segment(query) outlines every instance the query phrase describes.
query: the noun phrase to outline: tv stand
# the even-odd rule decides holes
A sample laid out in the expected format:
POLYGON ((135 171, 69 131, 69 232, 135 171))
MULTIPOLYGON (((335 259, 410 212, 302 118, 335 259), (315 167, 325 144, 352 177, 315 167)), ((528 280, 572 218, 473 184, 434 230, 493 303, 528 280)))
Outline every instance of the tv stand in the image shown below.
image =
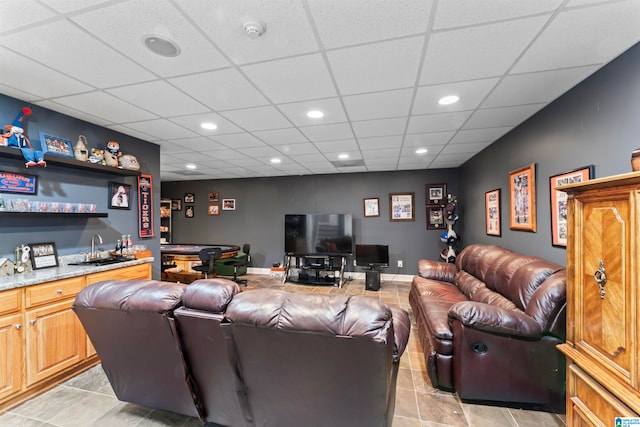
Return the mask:
POLYGON ((344 282, 344 270, 346 263, 346 255, 325 255, 303 254, 285 254, 285 272, 282 284, 289 282, 313 285, 328 285, 337 286, 341 288, 344 282))

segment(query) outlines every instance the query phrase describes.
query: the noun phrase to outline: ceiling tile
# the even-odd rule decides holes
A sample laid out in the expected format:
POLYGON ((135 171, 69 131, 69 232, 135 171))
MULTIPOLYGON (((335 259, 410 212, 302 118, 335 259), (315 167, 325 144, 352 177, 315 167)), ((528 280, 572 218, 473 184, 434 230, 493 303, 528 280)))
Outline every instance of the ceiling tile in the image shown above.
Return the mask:
POLYGON ((266 106, 262 107, 257 107, 240 110, 227 111, 220 113, 225 117, 232 122, 244 129, 250 131, 266 130, 292 127, 291 123, 275 108, 271 106, 266 106))
POLYGON ((162 117, 168 117, 189 114, 196 114, 208 111, 208 109, 203 105, 164 81, 155 81, 107 90, 107 92, 117 97, 147 110, 162 117), (151 92, 155 95, 152 97, 148 96, 151 92))
POLYGON ((169 79, 169 82, 205 105, 215 110, 219 111, 267 105, 269 102, 240 72, 235 69, 225 69, 216 71, 208 72, 176 78, 169 79))
POLYGON ((225 148, 224 146, 208 138, 201 136, 193 138, 188 138, 174 139, 169 142, 177 146, 197 152, 203 152, 225 148))
POLYGON ((346 139, 348 140, 327 141, 315 142, 314 144, 321 152, 326 153, 339 153, 353 151, 358 151, 358 147, 357 142, 353 139, 346 139))
POLYGON ((345 106, 350 119, 356 121, 395 117, 408 115, 414 90, 412 89, 397 90, 358 95, 348 96, 344 97, 345 106))
POLYGON ((9 1, 6 0, 2 2, 0 13, 3 17, 2 24, 2 30, 3 32, 12 30, 49 19, 55 17, 55 14, 35 1, 31 0, 9 1), (20 17, 20 19, 15 19, 15 17, 20 17), (14 17, 14 19, 9 18, 14 17))
POLYGON ((243 64, 318 51, 318 47, 304 10, 303 3, 296 0, 279 0, 275 2, 257 2, 253 0, 235 0, 231 2, 180 0, 174 1, 235 64, 243 64), (248 21, 258 21, 264 24, 266 31, 258 38, 250 38, 244 33, 243 26, 248 21))
POLYGON ((199 136, 194 132, 193 132, 167 120, 161 119, 152 120, 129 123, 123 126, 127 128, 150 135, 157 139, 170 139, 199 136))
POLYGON ((344 95, 411 87, 415 84, 424 38, 421 36, 383 42, 331 51, 327 55, 340 92, 344 95))
POLYGON ((472 143, 452 143, 447 145, 442 149, 441 154, 449 154, 472 153, 478 153, 492 143, 490 142, 476 142, 472 143))
POLYGON ((248 78, 255 84, 262 89, 263 93, 274 103, 284 103, 317 98, 324 98, 336 96, 336 92, 330 76, 322 57, 318 54, 313 54, 249 65, 241 68, 248 78))
POLYGON ((362 149, 362 157, 366 160, 375 159, 379 158, 388 159, 392 161, 398 158, 401 150, 399 146, 395 148, 373 149, 362 149))
POLYGON ((253 135, 265 142, 271 145, 292 144, 296 144, 308 142, 307 138, 297 129, 293 128, 288 128, 284 129, 281 129, 253 132, 253 135))
POLYGON ((91 92, 82 94, 63 97, 55 99, 56 103, 72 108, 115 123, 123 123, 155 119, 157 116, 136 106, 103 92, 91 92))
POLYGON ((638 40, 638 24, 640 20, 640 2, 633 0, 619 2, 608 2, 598 5, 561 11, 516 64, 511 72, 517 73, 594 64, 607 62, 627 49, 630 44, 638 40))
POLYGON ((419 87, 416 93, 412 114, 415 115, 441 113, 456 111, 472 110, 478 107, 487 95, 495 86, 499 80, 494 78, 490 79, 476 80, 471 81, 419 87), (456 95, 460 97, 459 101, 453 104, 443 106, 438 103, 439 99, 450 95, 456 95))
POLYGON ((481 107, 486 108, 550 102, 591 74, 596 70, 596 66, 586 66, 582 67, 518 75, 512 75, 504 78, 482 104, 481 107))
POLYGON ((461 127, 472 113, 472 111, 466 111, 462 112, 456 112, 435 114, 412 116, 409 118, 409 122, 407 130, 407 134, 420 133, 429 133, 456 130, 461 127))
POLYGON ((325 48, 332 48, 377 41, 387 38, 403 37, 425 32, 430 13, 431 1, 420 0, 376 2, 368 0, 324 0, 309 2, 308 6, 311 11, 322 42, 325 48), (340 13, 334 12, 340 9, 340 13))
POLYGON ((548 16, 538 16, 531 18, 511 21, 436 33, 430 37, 420 79, 420 84, 428 84, 466 80, 498 76, 508 71, 539 32, 547 20, 548 16))
POLYGON ((168 2, 153 2, 153 8, 147 1, 130 1, 116 3, 110 6, 75 15, 69 19, 93 33, 106 43, 133 59, 142 66, 156 74, 165 77, 197 72, 230 66, 229 61, 195 28, 168 2), (150 36, 158 37, 176 44, 180 50, 179 55, 174 57, 164 57, 150 51, 144 44, 144 39, 150 36), (135 17, 135 25, 122 25, 117 32, 113 30, 113 23, 125 17, 135 17))
POLYGON ((216 141, 221 143, 228 147, 233 148, 260 147, 266 146, 266 144, 254 136, 248 133, 239 133, 237 134, 233 134, 223 135, 212 137, 216 141))
POLYGON ((443 145, 450 141, 456 131, 448 131, 446 132, 420 133, 414 134, 406 134, 404 141, 404 145, 417 148, 418 147, 426 147, 436 145, 443 145))
MULTIPOLYGON (((70 108, 52 101, 36 101, 35 104, 48 109, 73 117, 101 126, 111 126, 114 124, 112 122, 101 117, 95 116, 90 114, 85 111, 77 110, 79 109, 70 108)), ((2 92, 8 95, 13 96, 8 92, 2 92)), ((148 138, 148 135, 144 136, 148 138)), ((25 98, 20 98, 23 99, 29 99, 25 98)))
POLYGON ((221 116, 215 113, 202 113, 204 114, 199 114, 177 117, 171 117, 170 120, 175 123, 185 127, 201 135, 209 135, 213 136, 231 133, 237 133, 242 132, 242 129, 236 126, 221 116), (206 122, 216 124, 218 128, 211 130, 202 128, 201 124, 206 122))
POLYGON ((101 4, 106 3, 111 3, 111 0, 39 0, 39 2, 44 4, 53 9, 61 13, 68 13, 80 10, 85 9, 93 8, 101 4))
POLYGON ((298 143, 294 144, 279 144, 272 146, 283 154, 287 156, 296 156, 304 154, 318 154, 320 153, 318 149, 314 144, 310 143, 303 143, 301 144, 298 143))
POLYGON ((21 32, 10 34, 0 37, 0 43, 24 56, 77 79, 89 85, 97 87, 109 87, 134 83, 155 78, 152 74, 100 42, 68 21, 56 21, 30 29, 28 38, 21 32))
POLYGON ((434 20, 434 29, 438 29, 474 25, 491 22, 501 21, 525 16, 543 13, 550 14, 561 5, 563 0, 547 0, 525 1, 501 0, 480 1, 476 0, 448 0, 439 2, 436 16, 434 20))
POLYGON ((280 104, 276 106, 295 126, 307 126, 342 122, 346 122, 347 118, 343 107, 339 98, 325 98, 293 103, 280 104), (318 110, 324 113, 323 118, 309 118, 306 113, 312 110, 318 110))
POLYGON ((398 148, 402 146, 402 135, 396 135, 394 136, 373 137, 367 138, 359 138, 358 141, 359 145, 362 150, 382 149, 391 148, 398 148))
POLYGON ((348 123, 338 123, 336 124, 332 124, 300 127, 300 131, 311 141, 318 141, 333 140, 351 138, 354 136, 350 126, 348 123))
POLYGON ((549 104, 543 103, 532 104, 517 106, 481 109, 475 111, 466 123, 464 124, 463 129, 468 129, 507 126, 515 126, 523 122, 534 114, 549 104))
POLYGON ((491 142, 496 140, 511 130, 513 127, 499 127, 495 128, 478 129, 466 130, 459 130, 451 140, 448 145, 453 144, 473 142, 491 142))
POLYGON ((394 118, 373 120, 357 121, 353 122, 352 125, 355 133, 358 138, 375 137, 381 136, 402 135, 405 129, 407 121, 407 117, 403 117, 399 118, 394 118))

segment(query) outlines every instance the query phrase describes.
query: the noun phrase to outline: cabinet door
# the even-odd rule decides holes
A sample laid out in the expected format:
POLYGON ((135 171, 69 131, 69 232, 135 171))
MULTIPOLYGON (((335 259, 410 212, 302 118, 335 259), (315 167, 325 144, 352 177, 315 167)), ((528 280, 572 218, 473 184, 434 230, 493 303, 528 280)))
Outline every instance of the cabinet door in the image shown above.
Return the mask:
POLYGON ((85 334, 77 317, 71 308, 74 299, 70 299, 65 301, 26 311, 27 386, 55 374, 85 359, 86 347, 85 334))
POLYGON ((607 202, 595 197, 584 202, 578 210, 582 225, 581 242, 576 253, 575 275, 579 285, 575 287, 575 343, 578 349, 622 381, 633 387, 637 386, 635 375, 635 350, 633 338, 636 333, 634 301, 636 297, 634 282, 634 266, 631 259, 632 252, 631 245, 636 244, 630 237, 630 233, 634 226, 628 192, 620 194, 611 194, 606 196, 607 202), (599 286, 598 281, 603 282, 603 286, 599 286))
POLYGON ((23 350, 24 346, 23 335, 23 318, 22 314, 7 315, 9 316, 0 317, 0 401, 21 390, 22 386, 23 370, 23 350))

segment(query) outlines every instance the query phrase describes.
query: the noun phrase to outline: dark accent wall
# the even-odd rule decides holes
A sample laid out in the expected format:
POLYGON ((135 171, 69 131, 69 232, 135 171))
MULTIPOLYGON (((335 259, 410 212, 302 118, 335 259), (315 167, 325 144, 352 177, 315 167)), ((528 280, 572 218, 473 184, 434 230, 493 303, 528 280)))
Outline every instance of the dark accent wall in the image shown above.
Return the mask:
POLYGON ((631 172, 630 160, 631 152, 640 146, 640 44, 633 47, 528 120, 464 164, 460 169, 460 197, 464 201, 463 232, 466 242, 474 242, 496 244, 524 253, 541 256, 565 265, 565 249, 551 246, 551 238, 549 177, 553 175, 587 165, 594 164, 596 178, 631 172), (509 171, 516 169, 534 162, 537 167, 537 233, 509 230, 509 171), (502 188, 502 237, 486 236, 484 224, 484 193, 495 188, 502 188))
POLYGON ((105 143, 111 140, 119 142, 122 153, 135 155, 141 164, 141 172, 153 175, 154 223, 156 234, 153 238, 138 238, 137 177, 115 175, 54 165, 26 169, 22 160, 0 157, 0 171, 31 174, 38 177, 38 195, 27 195, 0 193, 3 199, 18 198, 60 202, 97 203, 97 212, 108 212, 108 218, 80 218, 62 217, 22 218, 18 216, 3 217, 0 226, 0 256, 14 260, 14 248, 23 244, 42 242, 55 242, 59 255, 67 255, 89 250, 91 237, 95 234, 100 234, 104 240, 103 249, 114 249, 116 240, 123 234, 131 234, 134 244, 144 244, 152 251, 155 259, 153 276, 159 278, 159 262, 160 258, 158 233, 160 189, 160 149, 157 145, 95 125, 16 99, 0 95, 0 127, 11 123, 24 106, 32 108, 32 114, 26 117, 24 123, 25 133, 35 147, 40 147, 38 131, 70 139, 75 146, 79 135, 85 135, 90 147, 104 147, 105 143), (108 209, 108 182, 125 183, 131 185, 130 210, 108 209))
MULTIPOLYGON (((354 220, 354 233, 356 243, 388 244, 390 253, 390 267, 384 271, 389 274, 415 274, 418 260, 422 258, 439 259, 439 251, 446 246, 440 240, 441 231, 427 231, 424 186, 428 183, 447 183, 449 192, 456 195, 458 191, 458 173, 453 169, 408 171, 242 179, 193 181, 163 182, 162 193, 164 198, 183 199, 186 192, 196 193, 194 218, 185 218, 185 205, 183 201, 182 211, 173 211, 173 229, 174 243, 227 243, 241 245, 246 242, 251 244, 252 266, 262 268, 270 267, 274 262, 282 262, 284 257, 284 216, 288 213, 352 213, 354 220), (415 192, 415 222, 389 222, 389 193, 415 192), (218 192, 221 198, 236 199, 236 211, 221 211, 220 216, 207 216, 208 192, 218 192), (378 197, 380 201, 380 217, 363 217, 363 198, 378 197), (403 268, 397 268, 397 260, 403 260, 403 268)), ((360 271, 350 259, 348 271, 360 271)))

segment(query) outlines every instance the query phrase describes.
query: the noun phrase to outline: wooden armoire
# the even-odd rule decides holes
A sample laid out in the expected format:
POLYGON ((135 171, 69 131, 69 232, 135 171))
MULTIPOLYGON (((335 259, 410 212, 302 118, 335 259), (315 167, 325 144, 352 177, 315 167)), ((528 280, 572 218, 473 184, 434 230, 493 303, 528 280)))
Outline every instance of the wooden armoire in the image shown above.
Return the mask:
POLYGON ((568 235, 567 250, 567 341, 557 347, 567 357, 567 426, 614 426, 615 417, 639 417, 640 411, 640 268, 638 261, 640 254, 640 173, 635 172, 563 186, 557 189, 567 192, 568 235))

